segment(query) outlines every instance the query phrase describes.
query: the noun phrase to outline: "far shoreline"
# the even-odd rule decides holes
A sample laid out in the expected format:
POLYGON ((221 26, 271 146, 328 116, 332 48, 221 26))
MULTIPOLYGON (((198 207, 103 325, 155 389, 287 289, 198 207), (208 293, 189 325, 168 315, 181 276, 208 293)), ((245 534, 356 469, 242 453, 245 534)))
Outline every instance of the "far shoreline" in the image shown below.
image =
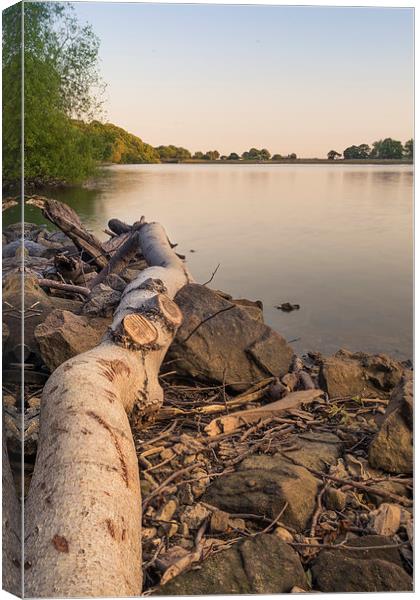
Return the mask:
POLYGON ((234 164, 238 165, 259 164, 265 165, 276 164, 290 164, 294 165, 299 164, 309 164, 348 165, 413 165, 415 161, 404 159, 351 159, 345 160, 313 159, 303 159, 293 159, 271 160, 264 161, 252 160, 212 160, 190 159, 179 161, 162 161, 156 164, 205 164, 228 165, 234 164))

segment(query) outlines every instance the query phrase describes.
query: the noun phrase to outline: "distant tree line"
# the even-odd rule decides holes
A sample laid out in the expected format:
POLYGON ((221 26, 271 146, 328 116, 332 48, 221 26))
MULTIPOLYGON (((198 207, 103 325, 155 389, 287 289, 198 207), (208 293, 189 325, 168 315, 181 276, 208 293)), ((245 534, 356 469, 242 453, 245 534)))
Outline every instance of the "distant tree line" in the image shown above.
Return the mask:
POLYGON ((216 150, 204 152, 199 151, 194 153, 192 157, 193 160, 209 160, 213 161, 217 160, 226 161, 237 161, 241 160, 246 161, 267 161, 271 160, 273 161, 288 160, 293 160, 297 159, 297 155, 294 153, 284 156, 277 154, 272 155, 267 149, 263 148, 264 149, 251 148, 251 149, 240 154, 232 152, 228 155, 222 155, 216 150))
POLYGON ((413 139, 408 140, 404 145, 399 141, 391 138, 385 138, 385 139, 374 142, 371 147, 365 143, 358 145, 353 145, 346 148, 341 154, 335 150, 330 150, 327 155, 328 160, 334 160, 342 156, 345 160, 382 159, 413 159, 414 145, 413 139))

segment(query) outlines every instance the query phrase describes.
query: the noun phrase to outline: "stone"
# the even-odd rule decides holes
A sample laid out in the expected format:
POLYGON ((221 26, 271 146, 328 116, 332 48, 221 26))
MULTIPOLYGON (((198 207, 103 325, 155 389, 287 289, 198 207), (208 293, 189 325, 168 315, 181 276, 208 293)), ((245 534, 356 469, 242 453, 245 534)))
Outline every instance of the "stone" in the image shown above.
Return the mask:
POLYGON ((343 511, 346 505, 347 499, 347 494, 341 491, 331 487, 327 487, 324 494, 324 502, 327 509, 337 511, 343 511))
POLYGON ((385 418, 397 409, 403 418, 408 428, 412 430, 413 428, 413 371, 406 371, 398 384, 393 391, 385 413, 385 418))
POLYGON ((293 535, 286 529, 285 528, 280 526, 281 527, 276 527, 274 534, 282 540, 287 543, 290 543, 294 541, 293 535))
POLYGON ((210 529, 212 533, 222 533, 226 531, 229 527, 229 514, 223 511, 214 511, 211 516, 210 523, 210 529))
POLYGON ((250 317, 243 308, 224 298, 208 288, 197 284, 190 284, 182 288, 174 299, 184 314, 184 320, 169 351, 169 359, 176 360, 178 372, 201 380, 227 384, 232 390, 241 391, 248 389, 253 383, 270 375, 280 377, 287 373, 294 353, 283 337, 264 324, 250 317))
POLYGON ((303 568, 296 552, 289 546, 273 535, 262 534, 253 538, 249 538, 236 544, 227 550, 214 554, 201 563, 199 570, 191 570, 176 577, 155 591, 153 595, 186 595, 237 594, 255 594, 288 593, 295 585, 308 591, 308 586, 303 568))
POLYGON ((182 522, 183 522, 187 525, 189 529, 198 529, 205 519, 209 516, 210 512, 202 503, 197 503, 187 507, 181 517, 182 522))
MULTIPOLYGON (((47 255, 48 251, 45 247, 33 241, 29 240, 24 240, 24 247, 27 252, 29 256, 43 257, 47 255)), ((22 240, 16 240, 2 247, 2 254, 3 258, 9 258, 15 256, 17 250, 22 248, 22 240)))
POLYGON ((95 318, 91 319, 86 316, 76 315, 71 312, 66 310, 57 309, 50 313, 44 322, 38 325, 35 329, 35 337, 38 344, 42 358, 44 362, 51 372, 67 360, 94 347, 100 342, 110 323, 110 320, 99 318, 95 318))
POLYGON ((373 467, 390 473, 399 474, 411 474, 413 471, 413 432, 408 426, 400 408, 397 408, 387 415, 378 432, 373 439, 369 448, 369 464, 373 467))
POLYGON ((163 505, 157 514, 155 519, 156 521, 167 522, 171 521, 177 509, 177 502, 172 499, 163 505))
POLYGON ((330 398, 340 398, 357 396, 375 398, 388 398, 390 392, 398 383, 403 373, 402 365, 384 354, 373 355, 360 352, 354 353, 344 350, 340 350, 333 356, 320 359, 320 386, 328 392, 330 398))
POLYGON ((395 535, 400 527, 402 513, 401 512, 401 508, 398 504, 382 503, 377 510, 370 513, 371 528, 380 535, 389 536, 395 535))
MULTIPOLYGON (((388 549, 355 550, 343 549, 325 550, 321 551, 311 567, 313 578, 314 589, 324 592, 347 592, 412 591, 412 580, 403 567, 397 547, 388 549)), ((360 538, 356 538, 349 541, 349 545, 360 547, 365 547, 393 545, 393 541, 386 537, 369 535, 360 538)))
POLYGON ((231 513, 248 513, 257 514, 272 519, 276 518, 287 502, 287 506, 281 517, 281 522, 299 531, 304 531, 315 508, 318 486, 318 480, 304 468, 293 464, 279 453, 272 456, 264 455, 255 455, 247 458, 241 463, 237 472, 218 478, 209 487, 204 496, 204 500, 214 506, 231 513))
POLYGON ((289 438, 292 446, 298 446, 297 448, 285 453, 287 457, 300 463, 305 467, 320 471, 325 471, 329 466, 337 463, 337 461, 343 450, 343 443, 336 435, 326 432, 311 432, 289 438))
POLYGON ((242 308, 251 318, 264 323, 263 310, 263 306, 261 301, 256 301, 256 302, 245 299, 230 299, 234 304, 242 308))
MULTIPOLYGON (((23 280, 26 313, 25 324, 25 335, 23 351, 24 359, 39 364, 42 358, 35 334, 36 327, 45 321, 48 316, 54 309, 59 308, 70 310, 78 310, 81 302, 50 296, 39 286, 37 277, 26 275, 23 280)), ((3 347, 3 357, 6 362, 21 362, 22 356, 22 341, 21 320, 18 315, 22 305, 22 274, 12 272, 3 278, 3 321, 7 328, 9 333, 3 347)))

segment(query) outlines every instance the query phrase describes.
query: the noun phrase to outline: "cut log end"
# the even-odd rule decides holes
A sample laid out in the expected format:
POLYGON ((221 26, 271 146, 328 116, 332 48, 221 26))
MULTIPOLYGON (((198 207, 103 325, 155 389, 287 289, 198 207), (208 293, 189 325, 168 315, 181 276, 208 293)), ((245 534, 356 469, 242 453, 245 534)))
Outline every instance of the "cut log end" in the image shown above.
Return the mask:
POLYGON ((145 317, 139 314, 129 314, 123 320, 123 329, 126 336, 138 346, 144 346, 156 342, 158 335, 157 329, 154 324, 145 317))
POLYGON ((183 318, 182 312, 178 306, 170 297, 165 294, 158 294, 156 297, 156 301, 159 309, 166 321, 168 321, 173 327, 177 328, 181 325, 183 318))

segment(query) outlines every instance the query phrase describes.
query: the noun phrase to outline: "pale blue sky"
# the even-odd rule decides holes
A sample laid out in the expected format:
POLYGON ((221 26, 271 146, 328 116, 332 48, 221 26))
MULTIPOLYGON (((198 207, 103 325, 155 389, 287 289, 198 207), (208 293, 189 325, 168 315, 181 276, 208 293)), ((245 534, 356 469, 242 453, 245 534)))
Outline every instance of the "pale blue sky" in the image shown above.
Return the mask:
POLYGON ((153 145, 174 143, 195 150, 218 149, 221 153, 240 152, 252 146, 266 147, 273 153, 295 152, 300 156, 323 156, 332 148, 341 151, 347 146, 391 136, 404 141, 413 135, 413 9, 316 7, 94 3, 74 3, 80 20, 90 22, 101 41, 102 74, 108 84, 106 109, 109 120, 127 129, 153 145))

